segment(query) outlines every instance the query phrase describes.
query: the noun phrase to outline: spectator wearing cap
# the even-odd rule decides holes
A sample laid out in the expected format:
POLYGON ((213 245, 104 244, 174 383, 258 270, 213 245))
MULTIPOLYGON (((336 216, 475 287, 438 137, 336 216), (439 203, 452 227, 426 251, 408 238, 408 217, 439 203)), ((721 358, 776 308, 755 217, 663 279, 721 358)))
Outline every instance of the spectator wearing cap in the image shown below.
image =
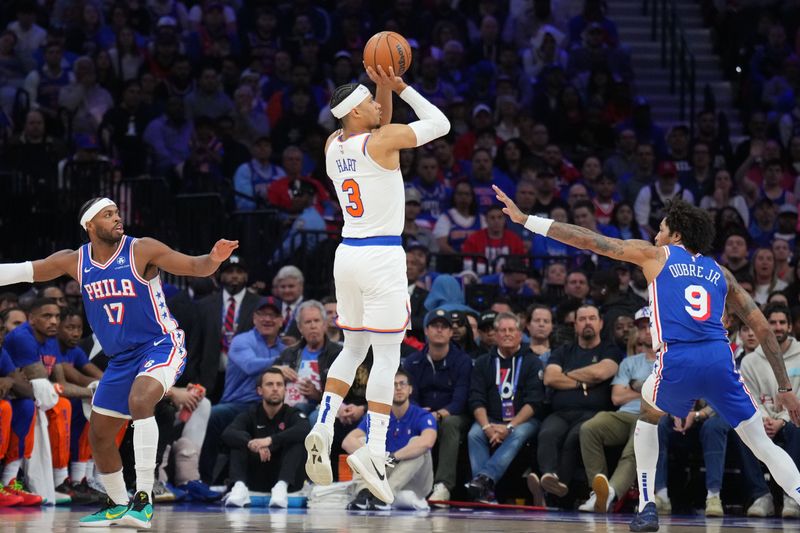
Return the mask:
MULTIPOLYGON (((636 146, 634 155, 635 166, 633 170, 621 176, 620 182, 624 200, 632 204, 634 203, 641 189, 650 185, 656 181, 655 152, 654 146, 649 143, 640 143, 636 146)), ((621 131, 634 131, 630 129, 621 131)))
POLYGON ((291 258, 296 253, 311 253, 319 243, 326 239, 327 235, 323 233, 326 229, 325 221, 315 207, 316 188, 311 182, 300 179, 294 179, 291 184, 289 191, 292 201, 292 206, 290 211, 298 213, 284 239, 279 252, 277 250, 272 260, 291 258))
MULTIPOLYGON (((330 341, 326 335, 327 323, 327 315, 324 307, 318 300, 306 300, 297 307, 296 318, 296 325, 300 335, 300 342, 283 350, 274 364, 283 373, 287 383, 286 403, 299 409, 306 414, 310 414, 316 407, 321 399, 328 371, 333 361, 342 349, 342 345, 330 341)), ((312 416, 312 423, 317 416, 312 416)))
POLYGON ((520 237, 506 227, 506 218, 499 205, 491 205, 486 212, 487 227, 471 234, 465 241, 462 247, 462 252, 466 254, 476 254, 484 256, 491 263, 501 257, 511 255, 525 255, 524 245, 520 237))
POLYGON ((476 323, 477 319, 474 311, 458 310, 451 310, 449 313, 453 331, 452 341, 458 345, 472 360, 483 353, 478 345, 472 325, 470 322, 470 316, 476 323))
POLYGON ((103 115, 115 104, 111 95, 106 89, 98 85, 94 63, 91 58, 83 56, 74 62, 73 69, 75 76, 74 82, 60 88, 58 98, 59 106, 64 108, 71 113, 71 130, 75 133, 83 133, 94 135, 102 121, 103 115))
POLYGON ((778 207, 770 198, 762 197, 754 206, 750 224, 748 228, 748 232, 754 245, 762 247, 769 247, 774 235, 777 218, 777 213, 778 207))
POLYGON ((494 322, 498 315, 496 311, 490 310, 486 310, 479 315, 477 325, 479 335, 478 337, 480 352, 484 354, 491 351, 497 345, 496 340, 494 322))
POLYGON ((180 97, 174 96, 167 100, 164 113, 149 123, 145 130, 143 139, 150 152, 152 170, 155 175, 167 176, 176 174, 190 155, 190 143, 193 127, 192 122, 187 119, 184 103, 180 97))
POLYGON ((466 435, 470 420, 466 410, 473 360, 452 340, 453 330, 450 312, 440 308, 428 312, 423 320, 426 342, 423 349, 408 356, 402 364, 415 386, 410 398, 413 402, 432 413, 439 425, 438 446, 438 464, 434 479, 434 489, 431 500, 450 500, 450 494, 456 483, 459 444, 466 435))
POLYGON ((253 157, 250 161, 239 166, 234 176, 235 200, 237 210, 253 210, 266 205, 267 199, 267 192, 270 185, 285 173, 283 169, 271 162, 272 150, 272 142, 268 136, 260 136, 252 143, 250 150, 253 157))
POLYGON ((540 423, 537 417, 544 399, 544 388, 541 378, 543 365, 522 342, 522 329, 519 317, 509 313, 499 313, 495 319, 495 334, 498 344, 489 353, 477 359, 472 372, 468 404, 476 420, 468 434, 470 464, 473 477, 467 487, 472 498, 481 501, 494 501, 494 489, 521 448, 537 434, 540 423))
POLYGON ((411 314, 411 327, 410 334, 420 340, 424 340, 423 323, 425 312, 425 302, 429 292, 426 284, 429 253, 429 248, 416 241, 408 241, 405 247, 406 255, 406 266, 411 314))
POLYGON ((499 286, 499 293, 510 298, 526 300, 533 298, 535 295, 531 287, 526 284, 531 270, 525 257, 509 256, 501 265, 502 271, 497 273, 484 276, 481 277, 481 283, 499 286))
MULTIPOLYGON (((259 400, 259 396, 256 390, 258 376, 267 368, 272 367, 285 347, 278 336, 283 322, 280 312, 281 302, 273 297, 256 298, 252 315, 253 327, 233 337, 228 350, 228 361, 224 381, 224 387, 220 402, 212 407, 206 435, 201 453, 200 468, 201 478, 208 483, 213 483, 215 476, 214 470, 219 448, 219 437, 237 415, 259 400)), ((235 266, 227 269, 232 272, 235 266)))
MULTIPOLYGON (((580 449, 587 479, 592 489, 589 500, 578 508, 582 511, 604 513, 608 512, 615 498, 624 496, 636 479, 636 464, 633 445, 633 433, 640 409, 642 384, 651 373, 656 354, 652 347, 649 328, 632 330, 628 347, 628 356, 620 363, 619 368, 611 383, 611 400, 617 410, 606 410, 599 412, 580 426, 580 449), (614 471, 610 473, 604 448, 624 446, 621 456, 614 471)), ((649 306, 637 312, 640 321, 643 310, 649 315, 649 306)))
POLYGON ((215 292, 198 302, 198 321, 202 334, 202 341, 198 351, 190 359, 187 371, 193 383, 199 383, 205 387, 209 398, 214 404, 222 396, 229 348, 235 335, 253 329, 253 314, 258 300, 258 296, 246 290, 248 275, 246 266, 239 256, 234 255, 221 265, 219 271, 219 280, 222 290, 215 292))
POLYGON ((485 217, 477 212, 477 204, 473 186, 467 181, 460 181, 453 186, 451 201, 452 207, 443 213, 437 221, 433 229, 433 235, 437 242, 438 248, 441 253, 456 254, 462 252, 462 246, 469 236, 486 227, 485 217))
POLYGON ((477 132, 492 127, 493 123, 493 114, 491 109, 487 104, 480 103, 474 106, 471 115, 471 129, 466 132, 457 138, 453 150, 453 154, 457 160, 470 160, 473 154, 477 137, 477 132))
POLYGON ((542 473, 541 478, 529 477, 529 487, 536 498, 540 486, 546 492, 561 497, 565 496, 576 469, 579 450, 579 434, 581 425, 598 412, 611 409, 611 380, 618 370, 622 355, 614 343, 601 337, 603 324, 598 307, 591 305, 581 305, 575 313, 575 341, 558 347, 552 353, 544 372, 544 384, 554 390, 551 400, 553 411, 543 422, 539 438, 537 453, 538 463, 542 473))
POLYGON ((648 232, 651 238, 657 234, 666 211, 666 207, 671 199, 680 198, 692 204, 696 203, 694 197, 689 190, 682 188, 678 181, 678 175, 676 165, 670 161, 664 161, 659 164, 658 173, 658 181, 642 188, 636 198, 635 205, 636 218, 641 228, 648 232))
POLYGON ((414 240, 433 252, 437 244, 433 238, 431 230, 426 226, 421 225, 421 220, 419 216, 422 210, 421 205, 421 195, 419 189, 412 187, 405 188, 405 219, 402 237, 407 240, 414 240))

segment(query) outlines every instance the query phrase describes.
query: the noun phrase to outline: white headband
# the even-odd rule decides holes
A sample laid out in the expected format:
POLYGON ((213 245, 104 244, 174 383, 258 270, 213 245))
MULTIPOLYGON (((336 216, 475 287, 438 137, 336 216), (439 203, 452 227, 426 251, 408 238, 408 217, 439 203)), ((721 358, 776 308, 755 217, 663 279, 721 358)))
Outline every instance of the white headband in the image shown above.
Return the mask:
POLYGON ((103 198, 96 202, 91 206, 87 210, 81 218, 80 220, 80 224, 86 231, 86 224, 105 208, 111 206, 116 206, 115 202, 107 198, 103 198))
POLYGON ((331 109, 332 114, 338 119, 342 118, 350 112, 354 108, 364 101, 367 97, 371 95, 370 91, 363 85, 359 84, 356 89, 341 102, 331 109))

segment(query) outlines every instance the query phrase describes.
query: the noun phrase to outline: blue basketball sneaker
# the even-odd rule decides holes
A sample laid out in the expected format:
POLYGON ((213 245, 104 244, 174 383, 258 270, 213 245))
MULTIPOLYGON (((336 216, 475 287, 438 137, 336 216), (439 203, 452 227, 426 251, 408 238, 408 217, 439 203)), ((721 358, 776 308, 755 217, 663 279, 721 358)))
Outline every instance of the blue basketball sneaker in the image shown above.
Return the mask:
POLYGON ((658 515, 656 506, 654 502, 650 502, 645 505, 643 510, 635 515, 629 526, 629 530, 632 532, 655 532, 659 530, 658 515))
POLYGON ((153 507, 149 500, 149 495, 143 491, 139 491, 134 496, 129 505, 128 510, 120 520, 118 525, 133 527, 140 529, 147 529, 151 528, 151 522, 153 514, 153 507))
POLYGON ((113 525, 118 524, 128 511, 129 507, 128 504, 122 505, 115 504, 110 498, 106 498, 104 505, 99 511, 81 518, 79 521, 79 527, 107 527, 113 525))

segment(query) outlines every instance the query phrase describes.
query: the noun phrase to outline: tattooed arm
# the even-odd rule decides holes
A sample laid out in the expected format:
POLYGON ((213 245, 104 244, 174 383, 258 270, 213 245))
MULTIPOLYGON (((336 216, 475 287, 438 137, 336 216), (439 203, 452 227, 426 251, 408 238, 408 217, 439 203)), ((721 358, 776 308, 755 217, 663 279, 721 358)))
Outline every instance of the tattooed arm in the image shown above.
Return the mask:
POLYGON ((785 392, 778 392, 776 398, 779 410, 781 406, 787 409, 791 418, 795 425, 800 425, 800 401, 792 387, 783 359, 783 351, 768 323, 766 318, 752 298, 739 284, 727 268, 721 267, 728 285, 728 292, 726 302, 728 309, 739 317, 747 325, 752 329, 756 336, 770 365, 779 387, 785 392))
MULTIPOLYGON (((622 240, 608 237, 591 230, 575 225, 557 222, 552 222, 549 227, 546 236, 579 249, 588 250, 613 259, 633 263, 640 266, 645 267, 658 261, 659 265, 664 263, 665 258, 663 250, 644 240, 622 240)), ((529 219, 504 192, 497 187, 493 186, 498 200, 505 204, 503 211, 516 223, 525 224, 529 219)))

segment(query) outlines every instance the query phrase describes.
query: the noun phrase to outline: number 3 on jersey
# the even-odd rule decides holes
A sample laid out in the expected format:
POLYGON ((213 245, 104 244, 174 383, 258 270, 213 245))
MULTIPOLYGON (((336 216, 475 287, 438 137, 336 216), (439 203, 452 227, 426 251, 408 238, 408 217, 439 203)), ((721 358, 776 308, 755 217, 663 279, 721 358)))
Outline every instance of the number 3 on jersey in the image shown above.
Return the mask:
POLYGON ((691 285, 685 288, 685 298, 689 305, 683 307, 689 315, 696 320, 700 321, 704 321, 708 319, 711 313, 711 307, 710 296, 707 290, 702 285, 691 285))
POLYGON ((359 185, 354 179, 345 179, 342 184, 342 191, 347 193, 349 203, 345 208, 346 212, 357 219, 363 215, 364 209, 361 197, 359 185))

